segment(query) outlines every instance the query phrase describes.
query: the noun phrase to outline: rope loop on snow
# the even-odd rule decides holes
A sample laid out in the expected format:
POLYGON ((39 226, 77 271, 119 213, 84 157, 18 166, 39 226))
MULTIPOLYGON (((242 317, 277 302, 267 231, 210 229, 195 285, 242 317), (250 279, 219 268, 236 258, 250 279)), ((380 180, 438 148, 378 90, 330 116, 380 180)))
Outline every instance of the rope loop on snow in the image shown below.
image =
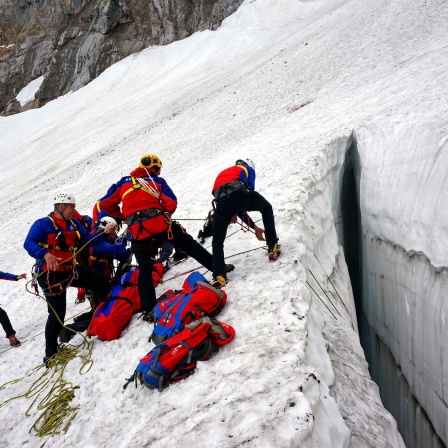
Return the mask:
MULTIPOLYGON (((69 403, 73 400, 75 390, 80 388, 62 378, 68 363, 76 358, 80 358, 83 362, 78 371, 80 375, 88 373, 93 365, 92 354, 94 341, 87 341, 87 337, 75 331, 82 336, 82 340, 77 346, 69 347, 64 344, 59 344, 57 353, 47 361, 47 365, 41 364, 33 369, 29 374, 24 377, 12 380, 0 386, 0 392, 8 385, 14 384, 44 368, 44 372, 33 382, 27 391, 21 394, 7 399, 0 404, 0 408, 16 398, 35 398, 25 413, 26 417, 31 417, 30 411, 37 402, 36 411, 42 411, 32 426, 29 431, 39 437, 52 436, 65 432, 76 415, 79 409, 78 407, 72 407, 69 403), (39 397, 44 394, 43 398, 38 401, 39 397)), ((63 328, 67 328, 61 320, 49 302, 39 294, 39 297, 43 299, 52 310, 63 328)))

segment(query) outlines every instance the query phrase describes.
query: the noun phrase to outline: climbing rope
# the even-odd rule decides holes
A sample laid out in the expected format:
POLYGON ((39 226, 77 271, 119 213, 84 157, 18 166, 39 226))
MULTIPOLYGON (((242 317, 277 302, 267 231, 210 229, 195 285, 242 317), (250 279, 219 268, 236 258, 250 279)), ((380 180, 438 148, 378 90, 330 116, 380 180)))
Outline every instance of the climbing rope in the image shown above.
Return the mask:
MULTIPOLYGON (((164 283, 190 273, 200 269, 204 267, 201 264, 200 266, 178 274, 165 280, 161 280, 160 283, 164 283)), ((225 258, 227 259, 246 253, 260 249, 267 249, 267 247, 265 246, 262 246, 255 248, 244 251, 231 255, 225 258)), ((202 275, 206 274, 209 271, 206 269, 202 274, 201 272, 202 275)))
MULTIPOLYGON (((68 347, 63 344, 59 345, 57 353, 47 361, 47 365, 43 364, 33 369, 29 374, 24 377, 12 380, 0 386, 1 391, 8 385, 16 384, 44 367, 44 372, 34 381, 29 389, 24 393, 10 398, 0 403, 0 408, 16 398, 34 398, 25 415, 29 417, 32 408, 36 403, 36 410, 41 412, 29 431, 39 437, 52 436, 65 432, 80 408, 69 405, 74 397, 75 390, 80 387, 63 379, 64 372, 68 363, 77 357, 84 360, 78 372, 82 375, 90 371, 93 364, 92 355, 93 341, 88 341, 86 337, 79 332, 73 331, 82 336, 82 340, 77 346, 68 347)), ((31 292, 28 288, 29 284, 33 284, 39 276, 45 274, 48 270, 44 270, 32 278, 26 285, 26 290, 44 300, 50 308, 63 328, 67 329, 50 303, 36 290, 31 292)), ((60 263, 65 263, 72 259, 74 267, 76 266, 76 257, 91 241, 104 233, 104 231, 99 233, 80 248, 74 251, 70 257, 60 263)))
POLYGON ((179 218, 175 218, 176 221, 206 221, 208 218, 179 218))
POLYGON ((67 364, 77 357, 82 359, 83 363, 79 370, 81 376, 91 369, 93 362, 91 358, 92 353, 93 341, 89 341, 85 338, 80 344, 72 349, 61 344, 58 348, 58 352, 48 360, 48 369, 43 363, 32 370, 29 374, 24 377, 12 380, 0 386, 0 390, 5 389, 7 385, 15 384, 34 374, 43 368, 44 372, 32 383, 28 390, 21 394, 7 399, 0 404, 0 408, 13 400, 21 398, 34 398, 31 404, 25 412, 26 417, 30 417, 32 409, 36 405, 36 411, 42 411, 28 432, 40 437, 53 436, 65 432, 80 408, 69 405, 74 397, 75 390, 80 388, 63 378, 67 364))
POLYGON ((346 310, 349 314, 350 316, 350 313, 342 298, 339 294, 335 286, 326 272, 320 261, 316 255, 315 253, 314 255, 315 257, 319 263, 328 280, 334 289, 341 302, 346 310))
MULTIPOLYGON (((22 345, 27 342, 28 342, 29 339, 33 339, 36 337, 41 335, 45 333, 45 330, 44 330, 32 336, 28 339, 24 339, 20 338, 21 342, 21 346, 22 345)), ((65 323, 66 322, 88 311, 88 309, 85 309, 77 313, 66 319, 65 323)), ((9 347, 0 352, 0 355, 10 350, 15 349, 17 348, 15 347, 9 347)))
MULTIPOLYGON (((249 227, 245 230, 243 230, 243 222, 237 224, 240 224, 240 228, 239 228, 235 231, 227 235, 225 239, 226 239, 234 235, 240 231, 247 232, 249 232, 255 234, 255 232, 249 227)), ((211 244, 204 249, 208 249, 213 246, 212 245, 212 244, 211 244)), ((262 218, 259 219, 253 222, 255 223, 259 222, 262 218)))
POLYGON ((319 295, 307 280, 306 279, 306 283, 316 295, 322 303, 332 315, 337 321, 337 317, 335 315, 325 303, 321 298, 319 295))
POLYGON ((339 316, 342 317, 342 316, 335 305, 330 298, 313 273, 309 268, 308 270, 316 282, 319 286, 326 297, 336 311, 339 316))

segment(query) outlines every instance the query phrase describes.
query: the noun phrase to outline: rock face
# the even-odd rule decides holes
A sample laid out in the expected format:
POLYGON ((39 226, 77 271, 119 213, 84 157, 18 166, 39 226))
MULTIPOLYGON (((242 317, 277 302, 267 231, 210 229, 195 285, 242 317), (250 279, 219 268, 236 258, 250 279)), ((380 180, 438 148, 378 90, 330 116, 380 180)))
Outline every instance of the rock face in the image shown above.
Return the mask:
POLYGON ((223 20, 238 8, 243 0, 1 0, 0 9, 0 114, 6 115, 41 106, 53 99, 72 90, 76 90, 85 85, 114 63, 131 54, 152 45, 164 45, 184 38, 197 31, 217 28, 223 20), (44 80, 34 99, 22 108, 15 98, 19 91, 30 82, 43 74, 44 80))

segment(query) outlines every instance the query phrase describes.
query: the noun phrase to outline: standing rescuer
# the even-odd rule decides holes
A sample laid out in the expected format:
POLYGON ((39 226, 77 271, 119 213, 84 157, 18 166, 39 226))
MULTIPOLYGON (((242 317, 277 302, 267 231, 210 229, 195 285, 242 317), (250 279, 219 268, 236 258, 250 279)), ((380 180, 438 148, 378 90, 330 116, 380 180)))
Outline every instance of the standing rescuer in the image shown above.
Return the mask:
POLYGON ((262 195, 255 191, 255 175, 254 163, 250 158, 236 160, 235 165, 222 171, 217 177, 212 190, 215 211, 214 215, 212 247, 213 251, 213 286, 220 288, 225 285, 227 281, 224 257, 224 242, 229 224, 236 221, 236 215, 245 220, 245 215, 249 221, 249 226, 253 228, 256 236, 260 240, 264 240, 263 233, 265 234, 268 250, 269 261, 276 261, 281 252, 278 243, 272 206, 262 195), (244 212, 255 211, 261 212, 265 230, 257 226, 244 212))
POLYGON ((104 231, 99 233, 89 234, 85 227, 72 217, 76 203, 74 196, 70 193, 60 192, 53 197, 54 211, 47 216, 34 222, 29 231, 24 243, 24 247, 31 256, 36 259, 36 264, 38 271, 38 282, 43 291, 48 304, 48 317, 45 329, 46 346, 44 362, 47 366, 49 358, 57 353, 57 339, 65 318, 66 308, 66 291, 69 286, 85 288, 92 291, 96 303, 105 300, 111 288, 108 277, 93 271, 85 266, 77 264, 74 258, 76 250, 87 244, 96 245, 101 243, 107 237, 100 234, 115 232, 116 226, 110 225, 104 231))
POLYGON ((171 220, 171 216, 177 208, 177 198, 167 183, 160 175, 163 164, 156 154, 144 154, 139 160, 139 167, 110 187, 107 193, 99 202, 98 207, 107 214, 117 219, 124 219, 128 226, 128 235, 131 240, 131 250, 135 256, 140 270, 138 280, 138 288, 144 320, 149 321, 153 320, 152 311, 156 303, 156 295, 152 279, 153 257, 158 246, 167 240, 184 251, 208 269, 212 270, 213 264, 212 255, 198 243, 177 223, 171 220))
MULTIPOLYGON (((11 347, 16 347, 21 345, 21 343, 17 337, 16 338, 16 333, 5 310, 0 307, 0 323, 6 333, 6 337, 9 341, 11 347)), ((26 273, 18 275, 8 273, 0 271, 0 279, 13 281, 17 281, 21 279, 26 279, 26 273)))

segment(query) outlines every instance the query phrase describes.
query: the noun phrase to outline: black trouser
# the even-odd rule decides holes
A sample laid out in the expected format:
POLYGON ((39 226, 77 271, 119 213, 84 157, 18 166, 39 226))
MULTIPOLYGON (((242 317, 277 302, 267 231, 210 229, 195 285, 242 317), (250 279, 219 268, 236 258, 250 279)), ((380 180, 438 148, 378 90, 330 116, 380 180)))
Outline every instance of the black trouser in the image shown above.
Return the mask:
POLYGON ((216 201, 215 211, 213 225, 213 238, 212 242, 213 258, 213 273, 214 277, 221 276, 226 277, 224 250, 224 242, 231 219, 235 214, 245 211, 256 211, 261 212, 265 231, 266 243, 270 246, 274 245, 278 240, 276 233, 273 211, 271 204, 259 193, 248 188, 243 188, 218 199, 216 201))
POLYGON ((2 326, 6 334, 6 338, 7 338, 12 335, 15 335, 16 333, 13 328, 6 312, 0 306, 0 323, 2 326))
MULTIPOLYGON (((161 243, 169 239, 166 231, 159 234, 139 240, 132 241, 131 246, 131 250, 135 256, 139 267, 138 286, 138 290, 141 302, 141 308, 142 312, 148 312, 152 310, 156 304, 156 296, 152 276, 153 260, 151 256, 153 245, 153 240, 157 239, 161 243)), ((213 270, 213 260, 212 255, 197 242, 192 236, 185 232, 177 222, 172 222, 172 227, 173 239, 169 240, 175 247, 181 249, 209 270, 213 270)))
POLYGON ((74 319, 74 322, 65 326, 67 329, 66 331, 74 334, 84 332, 89 326, 92 320, 94 313, 95 310, 91 310, 89 311, 84 313, 78 316, 74 319))
MULTIPOLYGON (((46 356, 49 357, 56 353, 58 344, 57 339, 62 327, 65 318, 66 308, 66 287, 71 276, 71 272, 50 272, 49 277, 50 289, 47 283, 47 272, 38 277, 38 282, 42 289, 48 304, 48 317, 45 328, 46 350, 46 356), (61 287, 55 285, 62 282, 61 287), (62 287, 63 291, 58 294, 62 287)), ((79 264, 77 267, 78 278, 73 280, 69 286, 80 287, 91 290, 95 297, 95 304, 106 299, 111 289, 110 281, 105 275, 97 273, 90 269, 79 264)))

